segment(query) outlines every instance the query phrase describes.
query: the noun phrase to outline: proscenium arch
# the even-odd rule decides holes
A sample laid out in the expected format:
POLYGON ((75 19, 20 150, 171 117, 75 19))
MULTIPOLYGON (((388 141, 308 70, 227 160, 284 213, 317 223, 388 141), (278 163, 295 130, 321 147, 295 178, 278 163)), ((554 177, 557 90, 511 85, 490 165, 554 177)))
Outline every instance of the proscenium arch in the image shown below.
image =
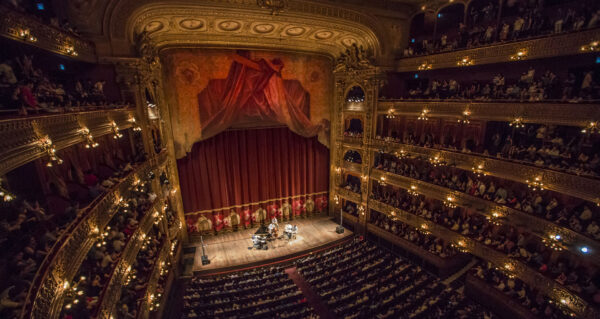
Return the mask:
POLYGON ((277 15, 272 15, 257 6, 255 1, 239 1, 244 4, 222 3, 215 1, 202 2, 185 0, 167 4, 161 3, 157 0, 149 0, 134 4, 132 0, 113 0, 105 15, 103 24, 112 42, 131 45, 135 43, 136 35, 150 24, 154 23, 148 35, 154 48, 175 47, 235 47, 247 49, 255 49, 289 51, 324 54, 335 58, 353 43, 364 47, 375 59, 380 58, 387 47, 380 39, 385 39, 385 27, 376 19, 362 12, 311 2, 296 0, 290 1, 290 9, 277 15), (202 25, 187 29, 180 23, 188 18, 202 21, 202 25), (322 10, 309 13, 305 8, 308 4, 322 10), (255 28, 259 23, 269 24, 274 27, 271 31, 269 27, 255 28), (226 31, 222 28, 224 22, 232 22, 225 26, 226 31), (301 29, 288 30, 296 27, 301 29))

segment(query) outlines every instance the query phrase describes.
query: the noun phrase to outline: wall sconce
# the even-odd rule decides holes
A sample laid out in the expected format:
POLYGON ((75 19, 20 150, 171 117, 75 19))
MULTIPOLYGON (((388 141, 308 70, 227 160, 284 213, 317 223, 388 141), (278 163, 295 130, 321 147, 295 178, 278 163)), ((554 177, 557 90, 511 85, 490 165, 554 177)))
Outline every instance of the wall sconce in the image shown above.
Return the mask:
POLYGON ((525 126, 521 117, 516 117, 509 125, 509 126, 514 127, 518 129, 519 128, 524 128, 525 126))
POLYGON ((134 131, 138 132, 142 130, 142 128, 138 125, 137 124, 135 117, 132 117, 128 119, 128 122, 130 122, 133 128, 133 132, 134 131))
POLYGON ((381 176, 380 179, 380 180, 379 184, 383 186, 386 186, 386 178, 385 176, 381 176))
POLYGON ((427 64, 429 63, 425 62, 421 64, 418 68, 418 70, 422 71, 425 70, 431 70, 432 68, 432 64, 427 64))
POLYGON ((394 153, 395 157, 399 158, 397 159, 402 159, 406 157, 407 155, 406 151, 402 149, 394 153))
POLYGON ((585 52, 589 52, 596 51, 600 49, 600 41, 593 41, 586 45, 585 45, 581 47, 581 51, 585 52))
POLYGON ((388 119, 394 119, 395 117, 394 113, 394 109, 389 109, 385 117, 388 119))
POLYGON ((362 175, 361 177, 364 183, 365 182, 368 180, 368 176, 366 175, 362 175))
POLYGON ((12 194, 2 186, 3 179, 1 177, 0 180, 0 200, 1 198, 4 202, 8 202, 13 200, 14 198, 15 200, 15 196, 12 194))
POLYGON ((527 53, 528 53, 527 49, 521 49, 515 54, 510 56, 510 60, 512 60, 516 61, 524 59, 527 57, 527 53))
POLYGON ((421 7, 422 12, 423 11, 425 11, 427 7, 424 5, 421 7))
POLYGON ((68 55, 74 56, 78 56, 78 52, 75 50, 74 46, 70 45, 66 45, 64 48, 64 52, 68 55))
POLYGON ((561 235, 557 234, 552 234, 548 235, 548 238, 545 238, 541 241, 549 248, 557 251, 561 251, 564 249, 561 243, 562 237, 561 235))
POLYGON ((580 132, 585 133, 595 134, 599 132, 598 123, 599 122, 593 121, 592 121, 580 132))
POLYGON ((18 30, 18 36, 22 39, 26 41, 35 42, 37 42, 37 38, 32 35, 30 31, 30 29, 24 28, 18 30))
POLYGON ((543 191, 544 189, 544 185, 541 180, 541 177, 535 177, 535 179, 531 181, 530 180, 526 180, 526 184, 527 183, 529 188, 533 191, 537 191, 538 190, 543 191))
POLYGON ((365 207, 361 205, 360 207, 359 205, 359 209, 358 209, 361 215, 365 215, 365 207))
POLYGON ((462 114, 463 115, 462 119, 460 119, 459 118, 458 123, 465 124, 469 124, 470 122, 469 117, 471 114, 472 113, 468 110, 464 110, 462 114))
POLYGON ((417 187, 418 186, 412 185, 411 185, 409 190, 407 190, 407 193, 412 196, 418 196, 417 187))
POLYGON ((114 139, 118 139, 123 137, 123 135, 124 134, 120 133, 119 128, 114 120, 113 122, 112 120, 111 124, 111 128, 113 133, 113 137, 114 139))
POLYGON ((418 120, 428 120, 428 116, 429 110, 425 109, 423 109, 419 117, 418 116, 418 120))
POLYGON ((440 166, 445 164, 445 162, 438 156, 434 156, 436 157, 429 158, 429 161, 431 165, 435 167, 440 166))
POLYGON ((336 173, 339 174, 341 173, 341 167, 336 167, 335 170, 336 173))
POLYGON ((466 56, 457 62, 458 67, 459 66, 470 66, 474 64, 474 62, 470 57, 466 56))
POLYGON ((448 195, 445 201, 443 202, 444 206, 448 207, 449 208, 455 208, 458 206, 455 203, 455 198, 453 196, 449 195, 448 195))
POLYGON ((49 160, 46 164, 47 167, 52 167, 54 162, 55 163, 59 165, 63 163, 63 161, 60 157, 56 155, 56 149, 48 135, 40 140, 41 147, 43 148, 49 158, 49 160))
POLYGON ((455 243, 457 244, 452 243, 451 246, 455 248, 459 251, 464 253, 468 251, 467 246, 464 240, 459 240, 455 243))
POLYGON ((500 220, 503 216, 502 214, 496 211, 495 211, 490 215, 486 216, 486 219, 492 224, 497 226, 501 225, 500 220))
POLYGON ((513 265, 509 263, 505 263, 504 268, 504 269, 508 271, 512 271, 514 270, 514 266, 513 265))
POLYGON ((90 148, 95 148, 99 146, 99 143, 95 142, 92 135, 87 127, 84 127, 79 130, 79 131, 82 135, 84 139, 86 144, 85 147, 89 149, 90 148))
POLYGON ((473 173, 478 177, 482 176, 480 175, 486 176, 486 174, 483 170, 484 166, 483 164, 480 164, 475 167, 474 165, 472 168, 473 173))
POLYGON ((334 201, 337 206, 339 203, 339 199, 340 199, 338 195, 335 195, 334 197, 334 201))

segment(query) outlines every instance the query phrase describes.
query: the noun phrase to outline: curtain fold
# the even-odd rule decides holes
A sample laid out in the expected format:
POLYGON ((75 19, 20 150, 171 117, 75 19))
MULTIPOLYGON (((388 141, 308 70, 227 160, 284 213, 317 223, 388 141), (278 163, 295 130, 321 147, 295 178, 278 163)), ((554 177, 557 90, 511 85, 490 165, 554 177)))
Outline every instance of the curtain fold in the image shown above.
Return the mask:
POLYGON ((305 196, 288 200, 288 204, 293 206, 295 215, 301 213, 301 206, 309 197, 317 203, 326 202, 321 194, 329 189, 329 150, 314 137, 310 138, 299 136, 286 127, 275 128, 226 131, 209 139, 196 143, 191 152, 184 158, 177 160, 184 208, 186 215, 199 215, 194 213, 202 211, 212 211, 201 216, 195 216, 193 221, 187 222, 195 225, 200 217, 207 220, 206 225, 211 224, 213 229, 217 231, 228 225, 230 213, 239 214, 242 226, 251 223, 250 216, 261 208, 267 210, 268 215, 279 215, 281 207, 285 204, 285 200, 272 200, 302 195, 320 193, 320 196, 305 196), (265 202, 261 205, 249 205, 249 203, 265 202))

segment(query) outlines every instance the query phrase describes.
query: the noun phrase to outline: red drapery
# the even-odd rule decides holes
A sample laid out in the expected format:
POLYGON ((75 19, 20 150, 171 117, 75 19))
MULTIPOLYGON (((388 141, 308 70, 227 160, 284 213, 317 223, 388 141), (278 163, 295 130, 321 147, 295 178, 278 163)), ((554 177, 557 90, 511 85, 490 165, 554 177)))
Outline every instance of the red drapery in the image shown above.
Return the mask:
POLYGON ((328 127, 329 123, 325 121, 317 124, 310 123, 310 97, 298 80, 283 80, 280 73, 284 65, 280 59, 274 59, 270 61, 263 59, 255 61, 241 55, 234 55, 227 79, 213 79, 198 96, 201 120, 202 138, 207 139, 221 132, 235 124, 248 119, 259 119, 275 121, 286 125, 294 132, 305 137, 313 137, 328 127))
POLYGON ((294 214, 298 214, 309 198, 314 202, 317 211, 327 204, 322 192, 328 192, 329 176, 329 150, 318 142, 317 138, 305 138, 293 133, 287 128, 268 128, 264 129, 236 130, 226 131, 214 137, 195 144, 190 154, 177 161, 179 170, 181 191, 186 214, 202 211, 211 212, 193 215, 193 220, 188 220, 188 224, 193 224, 202 215, 212 223, 212 228, 219 230, 231 222, 228 218, 230 214, 235 212, 240 219, 239 224, 246 225, 256 220, 255 212, 262 207, 267 215, 280 215, 286 200, 294 214), (322 193, 317 196, 302 196, 284 200, 272 200, 314 193, 322 193), (262 205, 248 205, 262 201, 262 205))

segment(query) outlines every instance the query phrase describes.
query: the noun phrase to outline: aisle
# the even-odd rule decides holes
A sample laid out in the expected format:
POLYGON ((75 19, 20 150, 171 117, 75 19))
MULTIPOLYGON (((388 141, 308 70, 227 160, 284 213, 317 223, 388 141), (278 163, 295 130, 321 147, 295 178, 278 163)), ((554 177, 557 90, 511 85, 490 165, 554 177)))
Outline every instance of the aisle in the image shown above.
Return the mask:
POLYGON ((314 292, 310 286, 304 279, 297 271, 296 267, 292 267, 285 270, 289 278, 293 280, 297 287, 301 290, 307 301, 314 310, 317 315, 319 315, 320 319, 334 319, 335 317, 332 312, 331 313, 326 304, 321 299, 319 295, 314 292))

